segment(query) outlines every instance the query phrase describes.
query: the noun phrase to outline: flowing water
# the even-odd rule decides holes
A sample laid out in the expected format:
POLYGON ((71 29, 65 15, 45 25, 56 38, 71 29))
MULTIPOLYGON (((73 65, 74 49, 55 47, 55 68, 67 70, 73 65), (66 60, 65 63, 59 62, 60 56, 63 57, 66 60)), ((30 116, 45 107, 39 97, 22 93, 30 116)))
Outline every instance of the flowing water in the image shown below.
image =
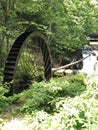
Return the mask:
MULTIPOLYGON (((88 50, 85 54, 85 52, 81 53, 83 54, 83 58, 88 57, 84 60, 83 61, 83 67, 81 71, 87 74, 88 75, 95 74, 93 75, 98 75, 98 62, 97 58, 98 54, 97 56, 98 50, 95 50, 94 55, 93 53, 89 55, 89 54, 88 50), (89 56, 89 57, 86 56, 90 55, 89 56)), ((93 52, 93 51, 92 50, 92 52, 93 52)))

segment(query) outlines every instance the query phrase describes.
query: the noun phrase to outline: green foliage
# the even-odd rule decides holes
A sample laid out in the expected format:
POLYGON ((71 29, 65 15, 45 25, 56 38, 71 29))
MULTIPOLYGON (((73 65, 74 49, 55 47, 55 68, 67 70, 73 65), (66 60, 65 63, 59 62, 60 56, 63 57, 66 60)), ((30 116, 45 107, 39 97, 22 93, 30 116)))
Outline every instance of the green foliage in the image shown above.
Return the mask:
POLYGON ((85 89, 85 85, 83 79, 81 80, 81 77, 77 76, 77 81, 73 83, 73 82, 69 80, 68 82, 65 77, 62 81, 62 79, 52 79, 48 82, 44 82, 36 83, 38 82, 33 83, 29 90, 24 91, 23 93, 19 94, 20 98, 19 97, 19 102, 24 102, 23 109, 22 107, 21 111, 26 112, 24 111, 29 112, 31 113, 34 110, 39 110, 43 109, 43 110, 48 112, 49 113, 54 113, 52 112, 56 111, 55 106, 57 101, 58 101, 63 97, 69 97, 67 96, 73 97, 77 95, 80 95, 85 89), (80 79, 81 81, 80 83, 80 79))
POLYGON ((40 52, 38 53, 40 54, 37 53, 33 55, 32 52, 33 54, 32 50, 26 48, 25 50, 24 48, 24 50, 21 54, 18 64, 18 66, 16 72, 16 77, 17 79, 17 76, 20 81, 28 79, 26 80, 37 80, 39 76, 40 78, 40 76, 43 77, 44 75, 44 71, 43 67, 44 69, 43 65, 44 67, 43 62, 43 60, 41 56, 42 56, 40 52), (37 56, 40 55, 40 57, 37 56))
POLYGON ((87 86, 87 90, 85 91, 80 95, 73 97, 74 98, 68 97, 63 97, 58 101, 56 101, 56 112, 52 115, 49 114, 42 110, 43 111, 33 111, 32 114, 29 119, 30 119, 30 123, 32 120, 32 125, 31 123, 32 129, 36 129, 36 130, 40 129, 40 130, 44 129, 48 129, 59 130, 57 129, 66 130, 86 130, 97 130, 98 126, 98 99, 97 101, 98 93, 98 85, 94 84, 90 85, 87 86))
POLYGON ((95 33, 97 32, 98 28, 97 24, 98 20, 97 16, 98 14, 98 10, 97 12, 98 5, 96 5, 92 4, 90 0, 84 0, 80 2, 81 1, 75 0, 50 0, 52 1, 46 0, 36 0, 38 1, 33 0, 29 0, 29 2, 24 0, 21 1, 17 0, 13 0, 8 2, 5 0, 1 0, 0 3, 0 19, 1 17, 0 25, 1 23, 0 30, 0 35, 1 33, 0 40, 0 48, 4 53, 2 53, 2 57, 4 54, 7 55, 8 51, 13 42, 12 41, 16 39, 20 33, 24 31, 28 28, 32 30, 32 31, 39 30, 46 35, 48 43, 49 43, 51 50, 51 54, 54 54, 55 51, 55 56, 57 56, 57 58, 66 59, 70 57, 64 52, 68 49, 71 52, 75 50, 80 49, 84 46, 83 45, 88 43, 87 39, 87 35, 94 32, 95 33), (32 29, 30 25, 34 25, 32 29))
POLYGON ((13 102, 9 102, 11 101, 6 97, 3 95, 8 92, 8 86, 7 88, 8 84, 4 84, 2 83, 3 81, 3 69, 1 67, 0 72, 0 113, 5 110, 3 109, 8 106, 8 105, 12 103, 13 102))
MULTIPOLYGON (((16 105, 21 107, 14 110, 12 110, 12 114, 23 113, 27 114, 26 119, 30 123, 29 126, 30 128, 38 130, 48 129, 59 130, 59 129, 64 130, 97 130, 98 126, 98 86, 95 82, 91 83, 89 83, 86 87, 85 83, 85 79, 83 78, 87 78, 82 74, 78 74, 71 77, 65 77, 53 79, 47 82, 44 81, 39 83, 35 82, 31 86, 29 89, 17 95, 13 95, 13 96, 7 99, 3 96, 1 96, 1 97, 0 104, 1 108, 4 108, 4 106, 7 106, 7 103, 12 104, 18 104, 16 105), (4 102, 3 106, 2 102, 4 102)), ((4 90, 2 88, 0 96, 4 94, 4 90)), ((1 125, 3 121, 1 119, 1 125)))
POLYGON ((28 79, 32 77, 33 75, 34 77, 35 72, 34 74, 35 70, 33 64, 34 60, 34 57, 32 56, 33 55, 27 52, 23 52, 20 57, 20 58, 17 69, 16 74, 17 77, 20 77, 21 80, 23 77, 24 76, 28 77, 28 79), (32 65, 31 62, 30 61, 32 61, 32 65))
POLYGON ((3 80, 3 68, 0 68, 0 84, 3 80))
MULTIPOLYGON (((83 45, 88 43, 87 39, 87 35, 93 32, 95 33, 98 32, 98 4, 92 4, 90 0, 84 0, 80 1, 76 0, 32 0, 27 1, 25 0, 10 0, 8 1, 4 0, 0 0, 0 19, 1 17, 0 26, 0 58, 0 66, 2 67, 3 65, 9 50, 13 42, 20 33, 21 32, 25 31, 26 28, 30 29, 29 25, 34 25, 35 28, 32 26, 32 31, 38 30, 42 31, 46 35, 49 45, 51 49, 51 54, 55 54, 54 55, 57 61, 63 59, 69 59, 69 55, 67 55, 67 52, 73 52, 78 49, 82 49, 83 45)), ((42 82, 38 83, 36 82, 31 85, 30 89, 12 97, 6 98, 3 94, 8 91, 4 85, 2 85, 3 77, 2 69, 0 67, 0 113, 9 105, 16 103, 21 104, 22 108, 17 111, 19 112, 28 113, 32 114, 30 120, 33 121, 30 128, 38 130, 48 129, 59 130, 57 129, 66 130, 96 130, 98 127, 98 85, 94 84, 88 85, 87 88, 84 79, 85 77, 82 75, 76 75, 70 78, 66 77, 62 79, 52 79, 48 82, 42 82)), ((34 66, 25 62, 25 58, 23 58, 25 63, 22 68, 24 68, 23 73, 29 77, 35 76, 33 71, 35 68, 36 74, 38 74, 37 70, 39 69, 34 66), (28 68, 32 70, 30 72, 28 68)), ((31 55, 27 54, 27 58, 28 56, 31 60, 31 55)), ((18 69, 21 70, 20 62, 19 64, 18 69)), ((0 120, 0 124, 2 124, 2 120, 0 120)), ((19 60, 23 63, 22 59, 19 60)), ((33 56, 32 59, 33 62, 33 56)))
POLYGON ((9 105, 7 97, 4 96, 5 93, 9 91, 6 89, 6 84, 5 86, 0 83, 0 114, 3 110, 3 108, 9 105))
POLYGON ((78 81, 81 85, 85 85, 85 80, 83 80, 87 77, 83 74, 75 74, 77 75, 73 75, 71 79, 70 77, 70 82, 75 83, 77 82, 78 84, 78 81))
POLYGON ((87 39, 87 35, 93 32, 95 28, 95 21, 96 21, 94 17, 95 13, 94 11, 95 7, 96 6, 92 5, 90 1, 86 0, 81 1, 81 2, 77 0, 76 1, 72 0, 66 0, 62 1, 62 2, 58 0, 58 4, 55 4, 55 8, 62 10, 59 12, 59 10, 55 10, 55 12, 52 8, 51 11, 53 14, 53 16, 51 22, 51 30, 52 34, 50 40, 50 42, 51 54, 55 56, 54 57, 62 59, 66 61, 66 59, 71 58, 67 53, 66 55, 66 51, 70 53, 71 53, 74 51, 80 50, 85 44, 89 44, 89 42, 87 39), (55 55, 54 53, 55 51, 55 55), (58 5, 60 6, 57 6, 58 5), (61 8, 62 6, 62 9, 61 8))

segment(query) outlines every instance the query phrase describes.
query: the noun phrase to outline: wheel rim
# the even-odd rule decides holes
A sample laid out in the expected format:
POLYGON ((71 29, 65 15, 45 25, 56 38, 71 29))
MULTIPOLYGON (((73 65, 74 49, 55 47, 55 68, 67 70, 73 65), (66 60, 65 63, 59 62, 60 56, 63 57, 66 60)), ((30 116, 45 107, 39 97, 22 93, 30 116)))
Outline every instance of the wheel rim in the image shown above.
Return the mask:
MULTIPOLYGON (((22 34, 17 38, 12 47, 7 58, 4 70, 4 83, 7 82, 11 82, 13 80, 14 82, 14 84, 17 78, 18 76, 19 78, 19 74, 16 74, 19 72, 23 74, 24 72, 22 68, 21 70, 20 63, 21 63, 23 59, 28 61, 26 63, 24 60, 25 65, 28 66, 27 69, 31 63, 32 62, 33 62, 34 58, 36 59, 36 61, 34 63, 32 63, 33 67, 34 67, 34 65, 36 69, 35 69, 37 73, 38 69, 39 62, 38 64, 39 61, 43 62, 41 65, 43 69, 43 74, 40 75, 44 75, 44 79, 48 79, 51 78, 51 63, 50 52, 46 41, 44 36, 41 34, 37 32, 32 32, 34 33, 28 32, 26 32, 22 34), (38 54, 40 57, 40 61, 38 58, 38 54), (33 53, 33 57, 31 54, 31 53, 33 53), (27 57, 23 58, 22 57, 26 56, 27 57), (36 55, 37 53, 37 56, 36 58, 35 57, 36 55), (39 52, 41 52, 41 56, 40 54, 39 52), (35 55, 34 52, 35 52, 36 52, 35 55), (30 63, 29 65, 29 61, 30 63), (27 58, 29 59, 26 59, 27 58)), ((31 71, 32 74, 34 69, 34 68, 32 69, 32 67, 30 66, 29 71, 31 71)), ((37 77, 36 75, 33 76, 37 77)), ((11 87, 10 89, 12 89, 11 87)), ((24 69, 25 71, 25 68, 24 69)))

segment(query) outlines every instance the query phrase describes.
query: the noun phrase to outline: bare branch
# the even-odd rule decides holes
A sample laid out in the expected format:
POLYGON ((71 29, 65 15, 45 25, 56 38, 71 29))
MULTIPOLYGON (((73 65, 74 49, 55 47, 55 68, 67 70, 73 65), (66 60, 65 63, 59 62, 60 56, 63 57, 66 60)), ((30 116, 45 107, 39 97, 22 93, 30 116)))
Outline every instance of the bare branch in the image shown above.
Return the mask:
POLYGON ((80 62, 84 60, 89 57, 92 53, 92 52, 88 54, 89 55, 77 61, 69 63, 69 64, 56 68, 52 68, 52 72, 53 72, 57 71, 61 69, 65 69, 80 62))

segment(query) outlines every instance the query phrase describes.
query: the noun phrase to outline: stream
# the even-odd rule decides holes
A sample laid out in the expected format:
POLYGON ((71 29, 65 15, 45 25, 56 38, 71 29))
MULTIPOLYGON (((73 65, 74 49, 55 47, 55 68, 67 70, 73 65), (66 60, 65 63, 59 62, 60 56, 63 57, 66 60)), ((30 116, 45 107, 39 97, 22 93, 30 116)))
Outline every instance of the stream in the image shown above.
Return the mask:
POLYGON ((98 62, 97 58, 98 54, 98 50, 92 50, 94 51, 87 50, 83 50, 83 53, 82 51, 83 58, 88 57, 84 60, 83 61, 83 68, 80 70, 88 75, 95 74, 93 75, 98 75, 98 62), (89 55, 91 56, 87 57, 89 54, 90 53, 92 52, 93 53, 89 55))

